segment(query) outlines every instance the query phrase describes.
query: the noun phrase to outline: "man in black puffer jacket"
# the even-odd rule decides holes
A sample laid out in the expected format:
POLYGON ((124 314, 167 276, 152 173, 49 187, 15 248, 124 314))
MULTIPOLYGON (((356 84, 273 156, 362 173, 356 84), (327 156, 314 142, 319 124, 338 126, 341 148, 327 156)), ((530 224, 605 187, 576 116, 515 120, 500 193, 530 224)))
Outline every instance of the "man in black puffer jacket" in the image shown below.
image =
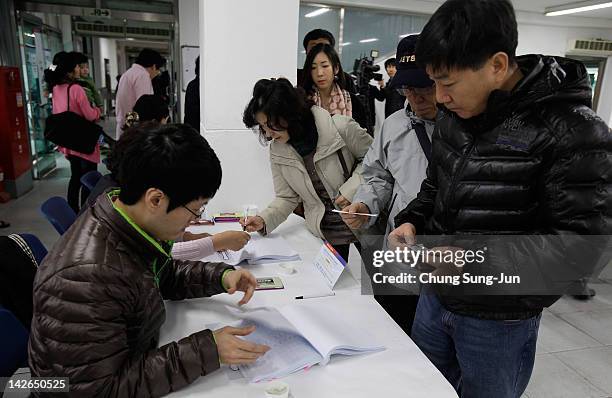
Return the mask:
MULTIPOLYGON (((612 234, 612 135, 608 127, 591 109, 590 77, 581 63, 568 59, 536 55, 515 57, 518 33, 514 11, 510 0, 447 0, 436 12, 422 31, 416 53, 416 61, 424 66, 435 83, 437 100, 442 104, 433 138, 432 159, 418 197, 394 219, 396 228, 389 236, 390 244, 409 246, 418 235, 515 235, 517 240, 489 240, 500 255, 489 259, 494 271, 524 270, 533 264, 542 265, 540 276, 549 279, 552 271, 584 267, 584 275, 604 250, 599 236, 612 234)), ((533 367, 541 310, 558 300, 560 292, 535 294, 479 295, 439 294, 443 290, 438 287, 435 294, 421 294, 411 337, 463 397, 520 397, 528 383, 533 367)))

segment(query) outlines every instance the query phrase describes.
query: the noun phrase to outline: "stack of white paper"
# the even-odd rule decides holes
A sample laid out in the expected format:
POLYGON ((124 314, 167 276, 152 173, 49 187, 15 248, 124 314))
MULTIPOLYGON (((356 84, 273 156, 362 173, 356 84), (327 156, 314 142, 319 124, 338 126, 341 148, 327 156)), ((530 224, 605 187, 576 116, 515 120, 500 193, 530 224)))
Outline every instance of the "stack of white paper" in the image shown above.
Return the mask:
POLYGON ((201 261, 210 262, 222 262, 231 265, 236 265, 244 261, 250 264, 262 264, 275 262, 294 261, 300 260, 299 254, 289 246, 287 242, 279 235, 270 235, 265 237, 258 234, 251 236, 251 240, 240 251, 231 251, 217 252, 212 255, 202 258, 201 261))
POLYGON ((256 329, 253 333, 243 338, 249 341, 270 346, 270 350, 253 364, 240 366, 241 374, 251 382, 255 382, 280 378, 316 364, 326 365, 332 355, 356 355, 384 350, 384 346, 377 344, 373 338, 360 327, 350 324, 344 320, 342 314, 328 309, 321 311, 321 303, 307 301, 286 306, 278 310, 271 308, 258 309, 241 315, 243 319, 241 326, 255 325, 256 329))

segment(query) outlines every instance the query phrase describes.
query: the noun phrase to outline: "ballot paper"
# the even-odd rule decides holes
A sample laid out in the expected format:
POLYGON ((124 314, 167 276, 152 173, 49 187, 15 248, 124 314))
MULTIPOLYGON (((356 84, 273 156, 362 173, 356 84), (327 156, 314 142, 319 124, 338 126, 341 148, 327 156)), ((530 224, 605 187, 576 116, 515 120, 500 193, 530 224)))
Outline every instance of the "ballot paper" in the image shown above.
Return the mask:
POLYGON ((225 250, 227 251, 217 252, 201 259, 201 261, 210 262, 222 262, 231 265, 237 265, 243 262, 250 264, 263 264, 277 262, 297 261, 300 260, 299 254, 291 248, 282 236, 278 235, 274 235, 262 236, 258 234, 254 234, 248 243, 241 250, 237 251, 225 250))
POLYGON ((239 326, 256 325, 255 332, 240 338, 259 344, 265 344, 271 348, 268 352, 252 364, 240 365, 239 369, 243 376, 251 382, 265 381, 283 377, 315 365, 326 365, 334 355, 357 355, 382 351, 385 347, 377 343, 373 337, 362 328, 347 321, 341 311, 336 311, 327 307, 323 311, 321 299, 314 299, 285 306, 278 309, 265 307, 239 314, 242 320, 239 326))

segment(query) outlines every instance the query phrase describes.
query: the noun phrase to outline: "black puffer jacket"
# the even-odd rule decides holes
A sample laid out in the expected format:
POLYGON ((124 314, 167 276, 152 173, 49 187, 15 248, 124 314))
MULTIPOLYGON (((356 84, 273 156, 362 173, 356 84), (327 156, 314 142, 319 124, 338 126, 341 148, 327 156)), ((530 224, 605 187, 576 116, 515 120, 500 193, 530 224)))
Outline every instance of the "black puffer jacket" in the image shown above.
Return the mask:
MULTIPOLYGON (((495 91, 490 96, 485 114, 464 121, 445 109, 438 113, 437 127, 434 133, 432 159, 418 197, 395 217, 395 226, 410 222, 416 226, 418 234, 441 235, 470 234, 544 236, 612 235, 612 133, 602 120, 591 110, 591 93, 589 76, 581 63, 568 59, 535 55, 518 57, 519 66, 525 76, 512 92, 495 91)), ((557 300, 559 296, 516 296, 444 296, 440 298, 445 307, 453 312, 485 319, 514 319, 531 317, 557 300)), ((548 256, 547 263, 564 264, 567 260, 554 250, 542 250, 542 240, 535 239, 504 248, 508 264, 498 264, 501 270, 515 269, 517 265, 508 262, 518 262, 538 256, 548 256)))
POLYGON ((222 264, 171 260, 159 250, 114 209, 108 196, 102 195, 71 227, 61 238, 40 266, 34 284, 34 308, 29 345, 29 361, 33 377, 69 377, 71 397, 157 397, 173 392, 220 367, 217 349, 211 330, 204 330, 158 348, 159 331, 165 320, 164 298, 177 300, 207 296, 224 292, 221 283, 222 272, 233 267, 222 264), (153 268, 155 262, 158 272, 159 288, 156 284, 153 268))

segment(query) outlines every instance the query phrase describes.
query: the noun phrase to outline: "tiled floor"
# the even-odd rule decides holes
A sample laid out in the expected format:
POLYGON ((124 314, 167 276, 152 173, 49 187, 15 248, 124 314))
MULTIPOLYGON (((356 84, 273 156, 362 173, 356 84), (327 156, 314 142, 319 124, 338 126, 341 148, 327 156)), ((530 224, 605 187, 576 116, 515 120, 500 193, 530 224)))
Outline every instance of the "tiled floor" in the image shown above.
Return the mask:
MULTIPOLYGON (((564 297, 543 313, 539 335, 535 367, 531 380, 524 397, 529 398, 597 398, 612 397, 612 266, 608 265, 595 282, 590 285, 598 292, 595 298, 585 302, 577 301, 570 297, 564 297)), ((69 173, 67 161, 58 158, 59 169, 43 181, 35 181, 35 189, 24 196, 7 204, 0 204, 0 219, 11 222, 12 226, 8 229, 0 230, 0 234, 27 232, 36 234, 48 248, 52 247, 59 236, 38 210, 42 202, 52 196, 65 196, 69 173)))

